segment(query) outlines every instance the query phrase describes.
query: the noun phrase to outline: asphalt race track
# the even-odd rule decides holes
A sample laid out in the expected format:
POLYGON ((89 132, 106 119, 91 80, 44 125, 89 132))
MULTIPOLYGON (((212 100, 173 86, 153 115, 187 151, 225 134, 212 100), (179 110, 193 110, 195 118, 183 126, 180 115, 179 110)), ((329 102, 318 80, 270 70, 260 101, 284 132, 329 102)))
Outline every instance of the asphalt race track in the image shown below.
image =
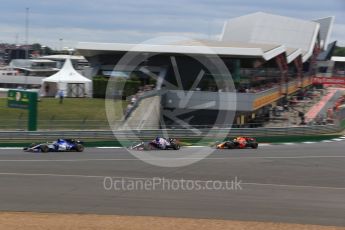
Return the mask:
MULTIPOLYGON (((217 150, 207 158, 189 166, 178 168, 165 168, 149 165, 127 153, 125 149, 109 149, 89 148, 83 153, 25 153, 20 150, 0 149, 0 211, 22 211, 76 213, 164 216, 242 220, 265 221, 345 226, 345 140, 340 142, 307 144, 263 146, 256 150, 217 150), (217 190, 201 189, 163 189, 162 185, 149 191, 141 190, 127 191, 104 188, 104 177, 111 177, 115 180, 154 180, 151 178, 164 178, 169 181, 182 179, 201 183, 203 187, 209 181, 219 181, 218 185, 237 178, 242 189, 233 190, 221 189, 217 190)), ((184 148, 180 151, 192 151, 192 148, 184 148)), ((158 154, 169 154, 168 150, 158 154)))

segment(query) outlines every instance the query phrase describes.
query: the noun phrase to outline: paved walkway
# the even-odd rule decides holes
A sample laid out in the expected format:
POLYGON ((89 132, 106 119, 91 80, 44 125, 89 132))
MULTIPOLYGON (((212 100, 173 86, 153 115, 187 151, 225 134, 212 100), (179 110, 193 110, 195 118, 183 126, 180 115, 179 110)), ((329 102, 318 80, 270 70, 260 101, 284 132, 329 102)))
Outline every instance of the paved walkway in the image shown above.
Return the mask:
POLYGON ((337 92, 339 90, 335 89, 331 88, 332 89, 329 89, 327 94, 321 98, 321 100, 312 107, 305 115, 306 122, 309 122, 315 119, 320 112, 324 109, 327 104, 334 96, 337 92))

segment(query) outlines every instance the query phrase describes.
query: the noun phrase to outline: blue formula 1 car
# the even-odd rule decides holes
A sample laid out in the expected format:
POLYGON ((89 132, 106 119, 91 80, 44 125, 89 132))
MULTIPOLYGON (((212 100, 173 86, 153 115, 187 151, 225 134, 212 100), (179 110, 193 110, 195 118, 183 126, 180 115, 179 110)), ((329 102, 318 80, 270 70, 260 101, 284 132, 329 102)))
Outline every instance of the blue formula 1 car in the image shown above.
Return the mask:
POLYGON ((28 147, 26 147, 22 150, 29 152, 45 152, 43 153, 50 152, 68 152, 70 151, 83 152, 84 150, 83 142, 79 140, 71 139, 59 139, 56 141, 52 142, 48 142, 39 144, 33 143, 28 147))

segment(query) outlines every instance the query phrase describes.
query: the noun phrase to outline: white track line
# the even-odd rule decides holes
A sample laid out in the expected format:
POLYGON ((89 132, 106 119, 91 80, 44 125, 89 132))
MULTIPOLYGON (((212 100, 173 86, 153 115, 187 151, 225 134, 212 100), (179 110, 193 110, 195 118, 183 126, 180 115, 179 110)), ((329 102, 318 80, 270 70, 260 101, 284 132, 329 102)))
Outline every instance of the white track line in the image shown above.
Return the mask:
POLYGON ((343 141, 345 139, 335 138, 331 140, 335 141, 343 141))
POLYGON ((75 175, 69 174, 71 175, 65 174, 46 174, 28 173, 0 173, 0 177, 1 175, 6 176, 43 176, 60 177, 70 177, 87 178, 104 178, 104 176, 100 176, 86 175, 75 175))
POLYGON ((272 146, 272 144, 266 143, 262 143, 258 145, 261 147, 264 146, 272 146))
POLYGON ((141 159, 131 158, 122 158, 124 159, 118 158, 113 158, 109 159, 105 158, 97 159, 96 158, 94 159, 90 158, 92 159, 52 159, 48 160, 42 159, 14 159, 2 160, 1 158, 0 162, 78 162, 97 161, 138 161, 141 159))
MULTIPOLYGON (((152 178, 148 178, 142 177, 144 178, 136 177, 120 177, 93 175, 89 175, 67 174, 47 174, 25 173, 10 173, 2 172, 0 175, 5 176, 36 176, 40 177, 44 176, 51 177, 66 177, 87 178, 103 178, 101 179, 108 178, 116 179, 133 180, 154 180, 161 179, 158 177, 152 178)), ((262 186, 279 187, 299 188, 318 189, 344 190, 345 190, 345 187, 334 187, 320 186, 298 185, 278 184, 266 183, 242 182, 240 179, 240 185, 262 186)), ((208 183, 213 180, 188 180, 190 181, 194 181, 200 183, 208 183)), ((164 178, 164 180, 174 181, 175 180, 179 180, 181 179, 164 178)), ((224 183, 230 183, 227 181, 221 181, 217 180, 217 182, 224 183)), ((186 180, 188 179, 183 179, 186 180)))
POLYGON ((279 184, 275 184, 257 183, 241 183, 242 185, 246 185, 263 186, 281 187, 299 188, 303 188, 318 189, 328 189, 341 190, 345 190, 345 187, 335 187, 321 186, 317 186, 299 185, 295 185, 279 184))

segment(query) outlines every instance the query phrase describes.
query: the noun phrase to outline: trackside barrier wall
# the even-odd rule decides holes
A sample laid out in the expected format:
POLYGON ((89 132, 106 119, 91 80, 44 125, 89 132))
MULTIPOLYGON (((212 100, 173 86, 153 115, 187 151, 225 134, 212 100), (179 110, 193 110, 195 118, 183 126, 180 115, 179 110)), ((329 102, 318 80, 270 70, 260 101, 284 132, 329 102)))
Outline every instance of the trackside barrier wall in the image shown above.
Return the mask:
MULTIPOLYGON (((333 134, 342 131, 342 127, 339 125, 332 125, 299 126, 301 127, 272 128, 236 128, 228 129, 224 128, 210 129, 199 129, 200 132, 193 132, 192 130, 182 129, 154 130, 130 130, 116 131, 116 138, 128 140, 140 137, 144 139, 154 138, 154 137, 163 135, 165 131, 172 137, 188 139, 189 138, 221 138, 227 135, 232 136, 241 136, 239 135, 248 136, 262 137, 283 136, 307 136, 327 134, 333 134)), ((11 139, 15 140, 22 139, 40 139, 65 138, 69 137, 78 138, 109 139, 113 139, 114 135, 112 131, 86 131, 82 130, 80 131, 38 131, 34 132, 26 131, 4 131, 0 132, 0 139, 11 139)))

